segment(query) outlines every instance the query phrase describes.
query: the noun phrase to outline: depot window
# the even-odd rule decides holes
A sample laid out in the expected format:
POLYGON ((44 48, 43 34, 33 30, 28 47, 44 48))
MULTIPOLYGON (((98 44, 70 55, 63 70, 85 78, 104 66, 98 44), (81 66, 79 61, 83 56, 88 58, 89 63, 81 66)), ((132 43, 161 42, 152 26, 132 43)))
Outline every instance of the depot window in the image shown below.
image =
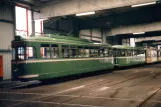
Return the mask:
MULTIPOLYGON (((19 6, 15 6, 16 16, 16 35, 24 36, 27 37, 31 36, 32 32, 32 19, 30 18, 32 17, 31 10, 30 11, 27 7, 19 6)), ((35 35, 39 35, 43 34, 43 20, 34 20, 35 24, 35 32, 32 33, 36 33, 35 34, 35 35)))
POLYGON ((39 35, 43 34, 43 21, 41 20, 35 20, 35 35, 39 35))
POLYGON ((16 35, 24 36, 29 37, 27 36, 31 35, 32 30, 31 27, 32 29, 31 24, 31 11, 24 7, 17 6, 15 7, 16 13, 16 35))

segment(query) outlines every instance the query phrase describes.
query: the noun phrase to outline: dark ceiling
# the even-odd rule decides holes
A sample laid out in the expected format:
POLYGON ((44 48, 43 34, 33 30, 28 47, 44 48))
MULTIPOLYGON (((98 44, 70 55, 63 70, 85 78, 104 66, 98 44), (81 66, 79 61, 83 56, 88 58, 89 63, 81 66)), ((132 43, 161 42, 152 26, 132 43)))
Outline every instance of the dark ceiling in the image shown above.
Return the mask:
POLYGON ((15 3, 25 4, 31 6, 40 6, 46 4, 50 2, 54 2, 59 1, 61 0, 4 0, 7 1, 15 3))
POLYGON ((157 4, 157 5, 148 6, 144 7, 134 8, 128 7, 124 7, 115 9, 99 11, 96 11, 96 15, 83 17, 77 17, 73 15, 73 17, 77 18, 80 22, 80 29, 85 29, 94 27, 97 28, 102 28, 107 27, 109 28, 119 26, 119 27, 129 25, 139 24, 144 23, 150 23, 154 22, 161 21, 161 11, 160 13, 161 8, 161 4, 157 4))

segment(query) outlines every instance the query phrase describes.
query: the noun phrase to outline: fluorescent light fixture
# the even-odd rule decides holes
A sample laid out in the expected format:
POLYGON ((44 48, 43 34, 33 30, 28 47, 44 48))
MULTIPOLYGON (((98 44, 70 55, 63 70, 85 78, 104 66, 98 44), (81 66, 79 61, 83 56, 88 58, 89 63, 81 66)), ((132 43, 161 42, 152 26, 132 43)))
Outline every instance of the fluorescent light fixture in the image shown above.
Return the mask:
POLYGON ((82 16, 95 14, 94 10, 93 12, 89 12, 76 14, 76 16, 82 16))
POLYGON ((101 43, 92 43, 95 44, 103 44, 101 43))
POLYGON ((150 3, 145 3, 134 5, 130 6, 133 7, 137 7, 149 5, 156 4, 156 2, 148 2, 150 3))
POLYGON ((141 34, 145 34, 145 32, 136 32, 138 33, 133 33, 134 35, 141 34))

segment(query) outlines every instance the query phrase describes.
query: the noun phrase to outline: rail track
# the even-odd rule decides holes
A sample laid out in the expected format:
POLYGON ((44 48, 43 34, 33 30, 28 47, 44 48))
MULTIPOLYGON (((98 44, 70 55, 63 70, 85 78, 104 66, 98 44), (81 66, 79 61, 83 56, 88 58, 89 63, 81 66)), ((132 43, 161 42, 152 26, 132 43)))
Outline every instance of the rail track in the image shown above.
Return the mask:
MULTIPOLYGON (((88 79, 84 78, 80 79, 81 81, 85 81, 72 87, 72 85, 73 81, 76 81, 76 83, 79 83, 79 78, 78 80, 69 81, 64 83, 60 83, 60 86, 63 88, 64 84, 71 84, 71 87, 55 92, 54 91, 49 93, 43 93, 27 92, 29 89, 30 91, 35 88, 39 89, 39 87, 45 89, 50 87, 50 85, 54 87, 56 86, 52 84, 50 84, 46 85, 40 83, 36 83, 39 85, 37 87, 27 88, 21 88, 27 86, 20 86, 24 84, 23 83, 19 86, 11 85, 12 86, 6 85, 5 88, 10 88, 10 89, 22 87, 19 89, 14 89, 14 91, 4 91, 0 92, 0 94, 5 94, 3 95, 10 94, 19 95, 23 96, 28 95, 36 96, 38 95, 41 97, 35 97, 28 99, 20 99, 20 98, 16 100, 11 98, 0 98, 0 101, 8 101, 19 102, 8 106, 12 107, 16 107, 20 105, 24 105, 29 103, 33 103, 50 104, 56 106, 62 106, 62 105, 66 106, 70 106, 91 107, 102 107, 103 105, 92 104, 93 102, 90 104, 73 103, 73 101, 76 101, 80 99, 95 99, 97 103, 97 99, 101 100, 103 104, 107 101, 105 100, 112 101, 112 100, 116 101, 131 102, 127 104, 134 104, 135 107, 141 107, 143 106, 161 90, 161 85, 156 84, 150 87, 148 91, 143 95, 144 97, 140 99, 126 98, 120 98, 116 96, 121 93, 123 92, 119 90, 121 90, 128 86, 132 82, 140 80, 145 80, 149 78, 153 78, 153 80, 157 79, 160 75, 159 69, 161 68, 160 64, 155 64, 157 65, 152 65, 141 67, 123 70, 114 72, 110 74, 91 76, 93 77, 88 77, 90 82, 86 82, 88 79), (51 99, 49 98, 53 97, 53 99, 58 97, 63 98, 67 98, 66 100, 62 101, 52 102, 54 101, 49 101, 46 99, 51 99), (102 92, 109 92, 106 90, 112 90, 112 91, 109 96, 96 96, 98 95, 102 92), (153 70, 155 66, 156 70, 153 70), (152 77, 156 76, 156 78, 152 77), (25 90, 25 92, 23 91, 22 90, 25 90), (21 91, 19 92, 20 89, 21 91)), ((154 101, 152 102, 156 102, 158 101, 154 101)), ((134 86, 136 85, 131 85, 134 86)))

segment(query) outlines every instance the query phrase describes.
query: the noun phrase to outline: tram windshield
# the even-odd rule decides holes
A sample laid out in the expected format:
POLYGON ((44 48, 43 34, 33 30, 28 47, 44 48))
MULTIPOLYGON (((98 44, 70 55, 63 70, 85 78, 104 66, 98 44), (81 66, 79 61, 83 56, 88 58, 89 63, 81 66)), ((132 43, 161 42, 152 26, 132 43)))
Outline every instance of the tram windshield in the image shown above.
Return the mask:
POLYGON ((33 47, 25 47, 17 46, 19 47, 14 47, 12 50, 12 60, 20 60, 33 59, 35 58, 35 48, 33 47))

